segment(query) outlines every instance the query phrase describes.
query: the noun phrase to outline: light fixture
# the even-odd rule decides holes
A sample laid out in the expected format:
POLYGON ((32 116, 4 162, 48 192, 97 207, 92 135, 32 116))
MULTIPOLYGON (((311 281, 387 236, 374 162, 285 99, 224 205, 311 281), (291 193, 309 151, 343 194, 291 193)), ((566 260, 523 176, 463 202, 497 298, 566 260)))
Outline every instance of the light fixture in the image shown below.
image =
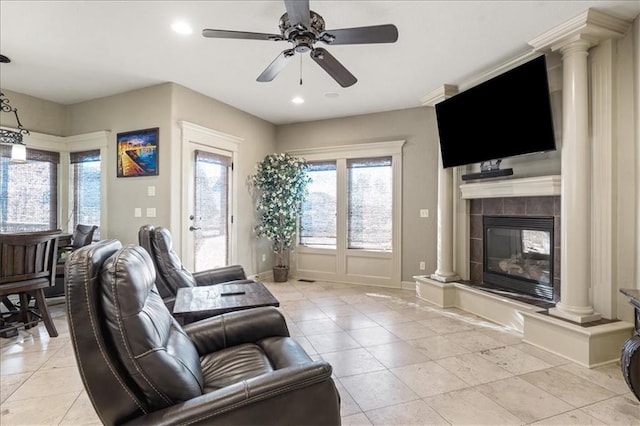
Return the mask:
POLYGON ((295 104, 301 104, 305 102, 303 98, 299 96, 297 96, 291 99, 291 101, 295 104))
POLYGON ((187 35, 192 34, 193 30, 189 24, 183 21, 178 21, 180 22, 175 22, 171 27, 173 31, 179 34, 183 35, 187 35))
POLYGON ((16 162, 26 162, 26 146, 23 140, 23 135, 30 135, 29 131, 22 126, 18 116, 17 109, 11 106, 9 101, 0 91, 0 108, 2 112, 13 113, 18 126, 17 131, 4 129, 0 129, 0 143, 8 144, 12 144, 12 150, 11 161, 16 162))

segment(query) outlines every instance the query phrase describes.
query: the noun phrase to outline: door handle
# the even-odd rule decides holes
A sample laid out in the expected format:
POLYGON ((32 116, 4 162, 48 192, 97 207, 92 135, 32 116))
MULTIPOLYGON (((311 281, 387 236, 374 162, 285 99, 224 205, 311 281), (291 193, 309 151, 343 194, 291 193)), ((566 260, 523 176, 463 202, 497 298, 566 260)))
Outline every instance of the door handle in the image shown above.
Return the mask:
POLYGON ((191 226, 189 228, 190 231, 194 231, 202 229, 200 228, 202 227, 197 227, 191 226))

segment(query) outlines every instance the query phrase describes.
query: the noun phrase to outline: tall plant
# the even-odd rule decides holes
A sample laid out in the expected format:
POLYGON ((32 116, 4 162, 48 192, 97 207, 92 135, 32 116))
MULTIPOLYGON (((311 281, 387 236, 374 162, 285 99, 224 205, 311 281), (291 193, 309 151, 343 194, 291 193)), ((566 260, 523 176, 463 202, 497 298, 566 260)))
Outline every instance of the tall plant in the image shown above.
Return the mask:
POLYGON ((308 195, 307 186, 311 179, 308 175, 306 161, 302 158, 293 157, 285 153, 268 155, 256 165, 257 170, 252 177, 252 182, 258 198, 256 209, 258 213, 258 225, 254 228, 258 236, 263 236, 272 241, 273 250, 276 255, 276 267, 288 267, 288 253, 293 245, 299 216, 301 213, 302 203, 308 195))

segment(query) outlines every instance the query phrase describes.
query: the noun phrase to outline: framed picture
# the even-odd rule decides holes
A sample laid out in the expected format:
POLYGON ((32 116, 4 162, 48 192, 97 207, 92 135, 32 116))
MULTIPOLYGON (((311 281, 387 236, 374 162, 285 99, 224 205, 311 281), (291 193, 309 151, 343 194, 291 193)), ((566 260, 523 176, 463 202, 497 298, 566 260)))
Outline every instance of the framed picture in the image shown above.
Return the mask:
POLYGON ((127 132, 117 134, 117 177, 130 177, 153 176, 158 175, 158 144, 159 128, 146 129, 127 132))

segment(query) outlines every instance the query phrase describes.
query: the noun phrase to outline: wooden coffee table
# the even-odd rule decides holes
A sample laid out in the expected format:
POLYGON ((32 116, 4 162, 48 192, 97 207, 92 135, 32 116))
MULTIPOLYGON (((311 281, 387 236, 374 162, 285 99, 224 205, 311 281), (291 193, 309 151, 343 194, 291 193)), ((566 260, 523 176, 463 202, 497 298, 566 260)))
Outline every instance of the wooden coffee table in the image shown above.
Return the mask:
POLYGON ((173 311, 174 317, 183 324, 225 313, 234 311, 266 306, 279 306, 279 302, 262 283, 258 282, 253 283, 231 284, 222 284, 198 287, 187 287, 178 289, 173 311))

